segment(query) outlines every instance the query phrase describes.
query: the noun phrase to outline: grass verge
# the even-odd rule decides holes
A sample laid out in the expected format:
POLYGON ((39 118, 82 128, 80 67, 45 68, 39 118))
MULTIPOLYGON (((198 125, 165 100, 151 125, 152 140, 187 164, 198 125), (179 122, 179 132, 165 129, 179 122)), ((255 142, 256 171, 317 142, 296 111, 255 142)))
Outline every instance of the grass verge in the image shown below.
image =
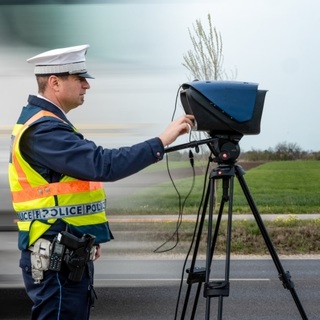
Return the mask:
MULTIPOLYGON (((320 254, 320 219, 308 220, 299 220, 294 216, 290 216, 286 219, 279 218, 273 221, 265 221, 264 224, 268 234, 278 254, 285 255, 310 254, 320 254)), ((126 241, 128 250, 132 243, 138 243, 146 245, 137 245, 134 250, 145 250, 147 245, 147 251, 151 252, 159 246, 167 242, 160 250, 166 250, 176 245, 177 236, 172 236, 176 229, 176 223, 171 221, 165 222, 148 222, 132 222, 127 224, 115 225, 112 228, 116 238, 126 241)), ((232 231, 231 250, 233 254, 258 255, 268 255, 269 253, 259 228, 254 220, 237 220, 232 222, 232 231)), ((174 250, 170 251, 171 254, 177 254, 186 253, 190 245, 196 223, 187 221, 182 223, 178 233, 179 242, 174 250)), ((226 249, 227 227, 227 222, 223 220, 220 226, 215 249, 215 254, 224 254, 226 249)), ((207 224, 203 230, 201 236, 200 254, 205 254, 207 243, 207 224)))

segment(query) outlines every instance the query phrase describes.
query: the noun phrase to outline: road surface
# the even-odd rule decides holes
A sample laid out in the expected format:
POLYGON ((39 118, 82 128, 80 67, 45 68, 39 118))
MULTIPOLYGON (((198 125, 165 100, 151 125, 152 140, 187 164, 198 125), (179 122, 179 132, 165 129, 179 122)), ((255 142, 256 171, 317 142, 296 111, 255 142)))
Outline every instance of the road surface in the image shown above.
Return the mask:
MULTIPOLYGON (((166 254, 155 254, 151 252, 141 255, 134 255, 126 254, 122 255, 108 254, 107 247, 103 247, 104 255, 95 264, 95 284, 98 295, 98 299, 91 319, 133 320, 168 319, 174 319, 175 309, 177 301, 181 276, 184 275, 179 313, 185 298, 184 294, 187 286, 185 280, 186 274, 183 268, 183 264, 185 256, 172 253, 166 254)), ((235 257, 231 258, 230 281, 230 296, 224 298, 223 319, 265 320, 270 319, 293 320, 301 318, 290 292, 283 287, 282 283, 278 278, 277 269, 269 256, 263 257, 235 257)), ((24 291, 18 263, 19 253, 16 248, 16 232, 0 232, 0 239, 1 245, 0 254, 6 259, 1 259, 0 286, 0 319, 27 319, 31 305, 24 291)), ((298 296, 309 319, 319 319, 320 309, 320 256, 303 256, 301 257, 279 257, 285 271, 290 271, 298 296)), ((224 278, 224 258, 216 257, 213 262, 211 276, 213 280, 224 278)), ((205 299, 201 296, 198 305, 197 319, 204 319, 205 299)), ((216 319, 217 311, 217 298, 212 298, 211 319, 216 319)), ((200 268, 205 265, 204 261, 201 256, 197 264, 200 268)), ((113 245, 121 247, 122 244, 115 241, 113 245)), ((197 288, 193 284, 192 293, 197 288)), ((188 305, 192 306, 192 299, 188 305)))

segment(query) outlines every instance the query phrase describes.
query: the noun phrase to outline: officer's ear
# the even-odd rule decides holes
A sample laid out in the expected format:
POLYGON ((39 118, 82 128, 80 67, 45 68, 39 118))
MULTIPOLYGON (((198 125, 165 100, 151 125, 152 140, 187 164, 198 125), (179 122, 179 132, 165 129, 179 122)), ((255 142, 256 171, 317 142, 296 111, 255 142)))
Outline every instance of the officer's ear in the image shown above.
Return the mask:
POLYGON ((55 75, 50 75, 48 79, 48 86, 52 89, 57 92, 58 90, 59 92, 60 81, 59 77, 58 77, 55 75))

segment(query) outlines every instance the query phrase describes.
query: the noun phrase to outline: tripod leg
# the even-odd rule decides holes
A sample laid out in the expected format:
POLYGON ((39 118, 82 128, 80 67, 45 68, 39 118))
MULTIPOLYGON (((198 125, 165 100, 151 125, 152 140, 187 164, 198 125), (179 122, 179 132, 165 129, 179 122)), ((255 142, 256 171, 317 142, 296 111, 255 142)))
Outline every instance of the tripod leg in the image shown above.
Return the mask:
MULTIPOLYGON (((212 214, 209 215, 208 224, 208 234, 207 255, 206 276, 204 296, 206 297, 206 320, 210 320, 210 306, 212 297, 219 297, 218 312, 218 319, 222 320, 223 298, 225 296, 229 296, 229 278, 230 266, 231 244, 233 198, 234 178, 234 171, 226 170, 225 175, 222 179, 223 189, 222 199, 213 238, 212 237, 212 214), (219 230, 221 218, 222 217, 224 205, 229 200, 227 234, 226 245, 225 279, 222 281, 210 281, 210 276, 211 264, 214 251, 219 230)), ((213 170, 213 174, 216 179, 221 179, 221 170, 219 169, 216 176, 213 170)), ((213 200, 210 201, 210 212, 213 212, 213 200)), ((214 187, 212 183, 210 187, 214 187)))
POLYGON ((289 290, 293 298, 302 318, 303 319, 307 320, 308 318, 297 294, 294 287, 294 283, 291 281, 291 277, 289 271, 285 272, 278 256, 269 236, 262 219, 251 195, 247 185, 243 177, 244 171, 240 166, 235 166, 235 171, 241 187, 248 203, 254 216, 261 233, 275 265, 278 271, 279 277, 283 284, 284 288, 289 290))
POLYGON ((222 319, 223 302, 223 298, 221 295, 219 298, 219 303, 218 301, 219 305, 218 310, 218 314, 217 319, 222 319))
MULTIPOLYGON (((221 222, 223 212, 225 203, 229 200, 229 196, 225 196, 225 193, 222 197, 221 203, 218 214, 217 218, 216 223, 214 234, 211 243, 212 243, 211 247, 211 251, 209 254, 210 262, 209 267, 211 266, 212 260, 214 253, 216 243, 219 232, 219 230, 221 222)), ((223 181, 223 182, 225 186, 225 181, 223 181)))
MULTIPOLYGON (((207 275, 209 280, 210 269, 215 245, 218 234, 221 218, 223 211, 224 203, 229 200, 229 195, 223 197, 220 208, 216 226, 213 240, 211 245, 212 218, 214 205, 214 178, 210 178, 206 193, 201 218, 197 230, 197 235, 192 259, 190 268, 187 269, 188 277, 187 282, 188 284, 182 312, 180 320, 184 320, 186 315, 189 299, 190 297, 192 284, 198 283, 198 285, 194 301, 192 312, 191 319, 195 319, 194 318, 196 311, 202 284, 205 280, 207 275), (202 233, 206 215, 206 212, 208 205, 210 199, 209 217, 208 220, 208 230, 209 236, 207 245, 207 249, 206 268, 196 268, 196 264, 197 256, 201 240, 202 233)), ((222 289, 218 289, 208 288, 212 291, 220 290, 222 289)), ((229 188, 225 188, 225 182, 224 185, 224 195, 227 189, 229 188)), ((221 287, 221 282, 217 285, 221 287)), ((209 296, 207 301, 210 300, 209 296)), ((219 178, 221 178, 218 174, 219 178)))
POLYGON ((189 319, 193 320, 195 316, 197 308, 198 303, 201 290, 202 286, 202 285, 201 281, 198 285, 196 295, 194 301, 194 303, 192 311, 191 318, 189 319))
MULTIPOLYGON (((206 305, 205 320, 209 320, 210 318, 210 313, 211 297, 207 295, 207 284, 209 283, 212 260, 212 254, 214 251, 215 243, 212 243, 212 234, 213 218, 214 204, 215 200, 213 196, 210 199, 209 205, 208 226, 207 243, 206 264, 205 285, 204 291, 205 290, 204 294, 206 298, 206 305)), ((211 176, 210 183, 210 193, 214 195, 215 182, 213 178, 211 176)), ((216 225, 215 234, 217 233, 217 227, 216 225)))
POLYGON ((205 220, 206 212, 210 196, 210 184, 208 184, 202 211, 200 221, 198 226, 196 240, 195 244, 190 268, 187 269, 188 277, 187 281, 188 285, 186 294, 184 302, 181 316, 180 320, 184 320, 187 310, 189 300, 192 286, 193 283, 198 283, 198 287, 196 295, 194 301, 192 312, 192 320, 196 311, 198 301, 201 287, 201 285, 205 280, 205 268, 196 268, 196 264, 199 248, 201 241, 202 232, 205 220))

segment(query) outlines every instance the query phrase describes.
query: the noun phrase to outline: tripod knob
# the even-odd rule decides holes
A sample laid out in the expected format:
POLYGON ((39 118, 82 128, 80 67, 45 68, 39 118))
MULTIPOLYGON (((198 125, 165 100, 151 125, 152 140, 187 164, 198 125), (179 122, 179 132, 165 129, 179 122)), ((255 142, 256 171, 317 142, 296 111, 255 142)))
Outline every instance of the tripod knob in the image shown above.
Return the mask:
POLYGON ((240 154, 240 150, 239 145, 234 143, 230 141, 228 141, 221 145, 219 154, 219 158, 221 161, 222 162, 235 162, 240 154))

